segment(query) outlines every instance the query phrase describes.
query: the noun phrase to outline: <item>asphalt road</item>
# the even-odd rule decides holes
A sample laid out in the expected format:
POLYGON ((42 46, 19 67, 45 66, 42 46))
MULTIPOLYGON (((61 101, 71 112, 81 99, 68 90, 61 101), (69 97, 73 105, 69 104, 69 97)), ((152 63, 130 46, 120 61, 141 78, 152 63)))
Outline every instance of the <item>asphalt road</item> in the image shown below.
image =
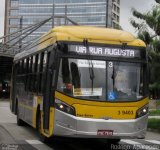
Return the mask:
POLYGON ((0 150, 144 150, 160 150, 160 135, 159 133, 147 132, 146 139, 142 140, 137 139, 131 140, 127 139, 123 140, 117 145, 110 144, 105 141, 100 140, 80 139, 58 138, 52 139, 46 144, 40 142, 37 133, 34 129, 29 126, 25 125, 27 126, 20 127, 16 125, 16 116, 10 113, 9 104, 10 103, 2 101, 4 102, 0 102, 0 150))

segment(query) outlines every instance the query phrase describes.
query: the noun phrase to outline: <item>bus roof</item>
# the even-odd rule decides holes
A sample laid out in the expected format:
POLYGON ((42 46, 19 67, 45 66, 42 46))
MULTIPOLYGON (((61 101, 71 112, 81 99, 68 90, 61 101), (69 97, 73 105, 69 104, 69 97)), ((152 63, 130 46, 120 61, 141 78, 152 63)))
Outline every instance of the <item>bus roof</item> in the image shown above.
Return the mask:
POLYGON ((27 48, 29 49, 25 51, 21 53, 20 53, 15 56, 15 60, 20 58, 22 57, 43 49, 49 46, 54 44, 57 41, 76 42, 83 42, 84 39, 88 39, 88 41, 89 43, 106 44, 121 45, 125 43, 126 44, 130 46, 133 46, 146 47, 145 43, 142 40, 138 39, 130 33, 125 31, 115 29, 98 27, 84 26, 60 26, 52 29, 49 32, 44 35, 36 42, 38 44, 33 44, 37 46, 32 46, 32 45, 27 48))
POLYGON ((41 37, 41 41, 45 41, 52 36, 53 37, 55 37, 56 41, 68 41, 83 42, 84 39, 88 39, 89 42, 94 43, 113 44, 119 44, 126 43, 127 45, 138 46, 145 46, 144 42, 140 40, 135 37, 130 33, 125 31, 114 29, 108 28, 85 26, 58 26, 60 27, 56 27, 51 30, 48 33, 41 37))

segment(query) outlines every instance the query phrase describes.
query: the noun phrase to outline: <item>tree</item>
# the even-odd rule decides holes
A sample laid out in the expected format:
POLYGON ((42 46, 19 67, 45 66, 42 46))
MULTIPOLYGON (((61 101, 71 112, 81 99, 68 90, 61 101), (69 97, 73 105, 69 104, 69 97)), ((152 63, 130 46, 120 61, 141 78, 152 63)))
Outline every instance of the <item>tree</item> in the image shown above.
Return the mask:
POLYGON ((155 0, 156 2, 160 4, 160 0, 155 0))
POLYGON ((149 56, 153 59, 149 62, 150 74, 150 84, 149 86, 150 90, 150 94, 155 98, 160 98, 160 62, 159 64, 160 56, 160 4, 160 0, 155 0, 156 3, 151 10, 146 13, 142 13, 133 8, 132 11, 133 16, 138 19, 142 21, 138 22, 137 22, 133 19, 130 20, 130 22, 135 29, 136 29, 138 33, 138 37, 144 41, 146 43, 149 56), (153 32, 150 32, 151 31, 153 32))

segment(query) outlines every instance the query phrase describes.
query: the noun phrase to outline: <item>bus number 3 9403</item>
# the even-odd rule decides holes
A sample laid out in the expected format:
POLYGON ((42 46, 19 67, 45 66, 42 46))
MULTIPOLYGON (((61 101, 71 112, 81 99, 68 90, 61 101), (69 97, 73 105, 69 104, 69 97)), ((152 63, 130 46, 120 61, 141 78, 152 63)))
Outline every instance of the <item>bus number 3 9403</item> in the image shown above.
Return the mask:
POLYGON ((131 110, 124 110, 120 111, 119 109, 118 114, 119 115, 133 115, 133 111, 131 110))

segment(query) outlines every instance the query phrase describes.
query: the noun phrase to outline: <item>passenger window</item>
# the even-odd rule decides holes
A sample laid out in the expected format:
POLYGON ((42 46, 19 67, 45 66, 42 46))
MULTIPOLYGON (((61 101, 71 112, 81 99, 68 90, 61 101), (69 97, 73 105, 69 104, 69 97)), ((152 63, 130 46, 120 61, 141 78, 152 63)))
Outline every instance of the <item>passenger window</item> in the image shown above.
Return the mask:
POLYGON ((44 53, 43 66, 43 72, 45 72, 47 64, 47 52, 44 53))
POLYGON ((39 70, 38 77, 38 92, 41 93, 42 93, 42 76, 43 66, 44 52, 40 54, 39 57, 38 64, 40 65, 38 65, 39 67, 38 72, 39 70))
POLYGON ((35 71, 35 58, 36 60, 35 56, 33 56, 32 69, 32 73, 36 72, 35 71))

